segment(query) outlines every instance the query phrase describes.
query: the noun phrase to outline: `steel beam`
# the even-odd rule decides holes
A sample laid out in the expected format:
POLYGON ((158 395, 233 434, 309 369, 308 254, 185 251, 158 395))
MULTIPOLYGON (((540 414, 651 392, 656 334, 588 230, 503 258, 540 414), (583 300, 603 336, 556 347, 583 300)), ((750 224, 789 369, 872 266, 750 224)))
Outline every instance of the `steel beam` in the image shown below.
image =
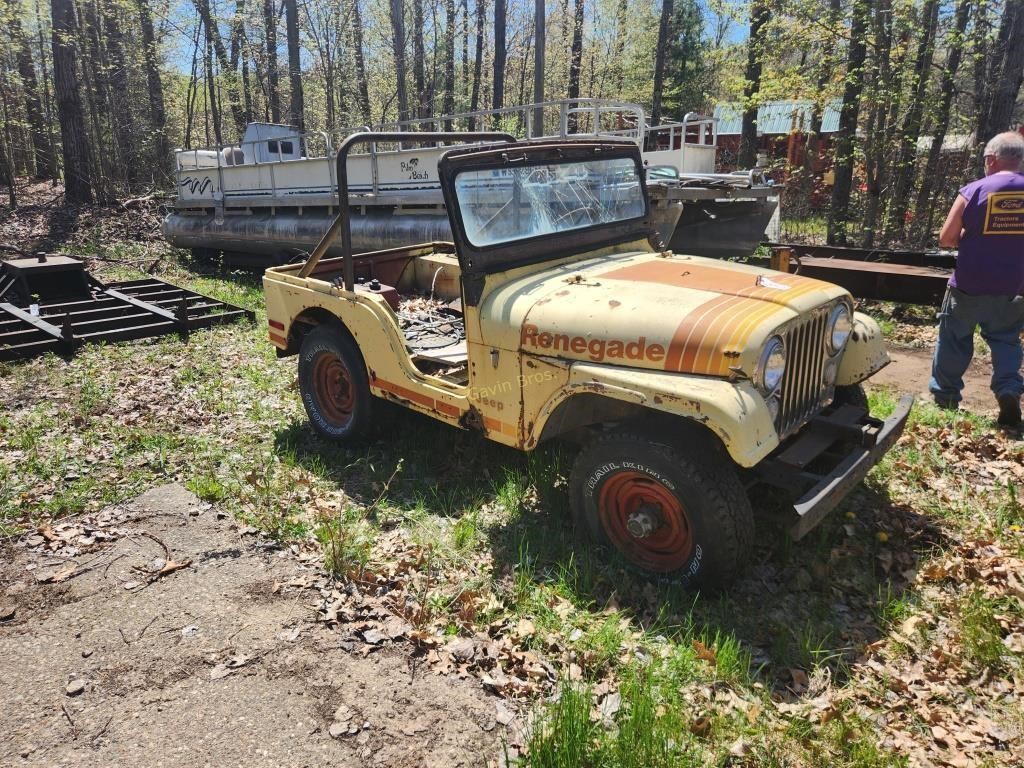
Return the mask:
POLYGON ((950 270, 928 267, 833 258, 815 258, 805 257, 800 259, 797 274, 838 284, 858 298, 876 299, 906 303, 938 306, 941 302, 950 276, 950 270))

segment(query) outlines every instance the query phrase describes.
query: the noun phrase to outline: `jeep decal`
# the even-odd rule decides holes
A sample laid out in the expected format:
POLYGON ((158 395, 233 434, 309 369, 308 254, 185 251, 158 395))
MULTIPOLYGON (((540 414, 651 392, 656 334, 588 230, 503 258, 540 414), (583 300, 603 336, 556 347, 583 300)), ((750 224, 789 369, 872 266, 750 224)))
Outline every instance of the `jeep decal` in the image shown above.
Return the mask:
POLYGON ((522 326, 521 339, 521 346, 544 350, 570 352, 579 355, 586 354, 589 359, 595 362, 600 362, 607 359, 628 360, 648 360, 652 362, 661 362, 665 356, 665 346, 655 343, 649 344, 643 335, 632 341, 614 339, 588 338, 581 336, 542 331, 535 325, 527 323, 522 326))

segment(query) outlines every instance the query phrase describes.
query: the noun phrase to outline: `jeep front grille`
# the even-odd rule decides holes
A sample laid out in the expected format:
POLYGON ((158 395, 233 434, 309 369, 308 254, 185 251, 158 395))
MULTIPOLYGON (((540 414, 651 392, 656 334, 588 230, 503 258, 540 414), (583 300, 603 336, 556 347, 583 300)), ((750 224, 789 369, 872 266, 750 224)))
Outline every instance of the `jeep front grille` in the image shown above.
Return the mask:
POLYGON ((828 306, 816 310, 808 317, 802 318, 786 330, 784 337, 787 355, 786 368, 781 387, 779 410, 776 420, 776 426, 780 439, 787 437, 820 409, 825 386, 823 380, 824 366, 827 360, 824 336, 828 319, 828 306))

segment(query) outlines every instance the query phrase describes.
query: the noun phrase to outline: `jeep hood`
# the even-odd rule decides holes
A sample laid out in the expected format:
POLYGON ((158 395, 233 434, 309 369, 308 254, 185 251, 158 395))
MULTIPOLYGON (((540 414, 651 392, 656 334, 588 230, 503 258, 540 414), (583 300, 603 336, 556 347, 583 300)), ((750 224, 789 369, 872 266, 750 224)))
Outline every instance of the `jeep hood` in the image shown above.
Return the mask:
POLYGON ((507 272, 493 293, 486 291, 480 306, 481 337, 493 345, 539 355, 667 371, 724 376, 737 369, 752 375, 763 342, 787 322, 804 313, 848 294, 833 284, 793 275, 699 257, 635 253, 599 257, 545 268, 522 276, 507 272))

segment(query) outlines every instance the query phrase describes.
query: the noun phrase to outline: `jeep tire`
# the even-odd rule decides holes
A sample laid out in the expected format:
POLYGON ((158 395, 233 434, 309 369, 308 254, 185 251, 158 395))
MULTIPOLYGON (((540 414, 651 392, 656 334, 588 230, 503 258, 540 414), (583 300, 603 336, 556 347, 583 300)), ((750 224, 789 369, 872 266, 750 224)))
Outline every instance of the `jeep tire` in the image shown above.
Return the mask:
POLYGON ((343 329, 329 325, 320 325, 311 330, 303 339, 298 360, 298 381, 302 401, 314 430, 324 438, 341 442, 355 442, 365 435, 370 423, 372 400, 365 365, 356 344, 343 329))
POLYGON ((631 565, 661 580, 689 587, 720 588, 737 576, 746 562, 752 546, 754 527, 749 499, 727 457, 698 452, 696 445, 688 450, 664 440, 639 434, 618 432, 598 438, 579 452, 570 475, 570 500, 576 526, 597 543, 616 549, 631 565))

